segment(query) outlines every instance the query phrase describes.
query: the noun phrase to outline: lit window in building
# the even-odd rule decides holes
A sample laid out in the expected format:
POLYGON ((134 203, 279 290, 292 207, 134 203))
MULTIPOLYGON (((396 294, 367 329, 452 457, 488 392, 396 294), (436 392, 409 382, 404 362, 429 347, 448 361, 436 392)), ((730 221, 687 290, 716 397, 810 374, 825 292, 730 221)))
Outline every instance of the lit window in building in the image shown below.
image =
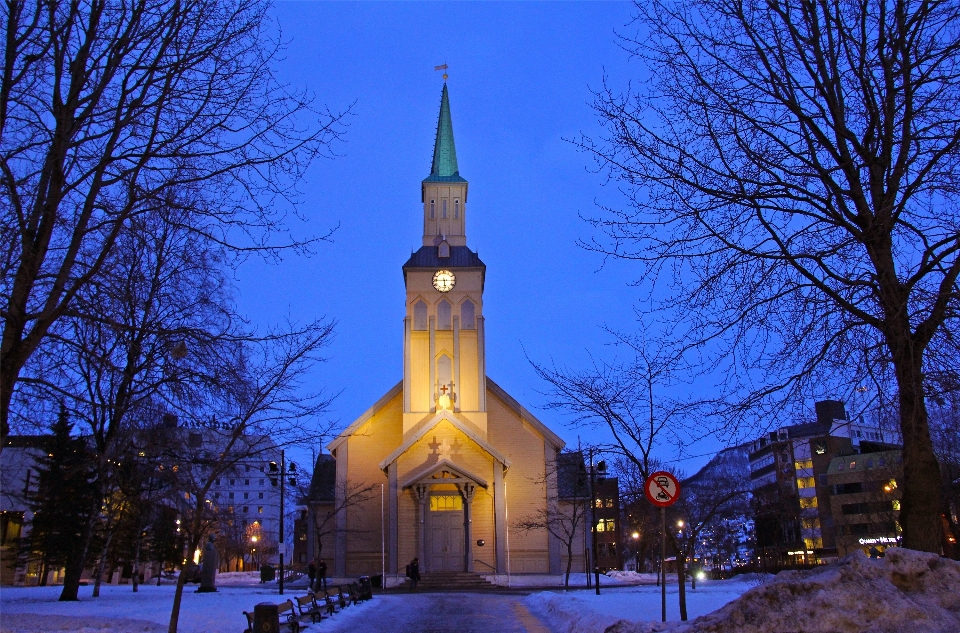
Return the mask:
POLYGON ((891 509, 894 511, 900 511, 900 500, 892 500, 891 505, 891 509))
POLYGON ((815 488, 815 477, 797 477, 797 485, 799 489, 808 488, 815 488))
POLYGON ((263 506, 258 506, 258 513, 263 513, 263 506))
POLYGON ((605 507, 608 508, 613 508, 614 506, 614 499, 610 498, 605 499, 605 507))
POLYGON ((804 460, 799 460, 795 462, 795 468, 798 470, 808 468, 813 468, 813 464, 812 459, 806 459, 804 460))
POLYGON ((817 497, 809 497, 808 498, 802 497, 800 499, 800 508, 817 508, 818 506, 817 497))

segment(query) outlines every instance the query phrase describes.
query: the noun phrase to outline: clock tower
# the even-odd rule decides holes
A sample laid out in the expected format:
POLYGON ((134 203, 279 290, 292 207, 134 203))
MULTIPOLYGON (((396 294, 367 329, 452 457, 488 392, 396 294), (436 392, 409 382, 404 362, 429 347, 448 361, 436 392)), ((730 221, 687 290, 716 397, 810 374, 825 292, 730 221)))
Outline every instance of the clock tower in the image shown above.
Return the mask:
POLYGON ((447 85, 443 86, 430 174, 422 182, 423 234, 422 245, 403 266, 406 291, 406 314, 404 322, 403 433, 407 433, 429 414, 445 410, 457 413, 484 437, 487 430, 483 316, 482 301, 485 265, 467 245, 465 232, 468 183, 459 173, 455 148, 447 85))

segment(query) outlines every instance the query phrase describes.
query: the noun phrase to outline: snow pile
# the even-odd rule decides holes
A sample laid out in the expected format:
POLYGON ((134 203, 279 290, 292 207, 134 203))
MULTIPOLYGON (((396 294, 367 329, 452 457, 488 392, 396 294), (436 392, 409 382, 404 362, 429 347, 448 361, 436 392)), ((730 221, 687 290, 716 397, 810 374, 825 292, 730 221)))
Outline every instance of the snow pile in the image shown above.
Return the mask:
POLYGON ((814 633, 955 633, 960 630, 960 563, 931 554, 893 547, 887 551, 884 559, 869 559, 861 552, 857 552, 831 565, 808 571, 779 573, 770 583, 754 588, 719 610, 687 623, 629 622, 624 620, 607 629, 607 633, 766 633, 772 631, 814 633))
POLYGON ((619 582, 631 584, 647 584, 656 583, 658 576, 654 573, 640 573, 633 571, 626 571, 612 570, 605 573, 606 576, 619 582))
MULTIPOLYGON (((600 633, 621 620, 635 621, 660 619, 661 609, 661 588, 653 584, 615 587, 605 583, 602 578, 601 595, 596 595, 594 590, 583 590, 559 592, 546 591, 532 594, 523 599, 526 606, 553 631, 560 633, 600 633)), ((696 591, 687 585, 687 605, 690 618, 707 614, 738 598, 755 585, 741 577, 731 580, 698 582, 696 591)), ((667 594, 667 616, 669 620, 679 620, 678 589, 675 577, 671 583, 668 575, 667 594)))

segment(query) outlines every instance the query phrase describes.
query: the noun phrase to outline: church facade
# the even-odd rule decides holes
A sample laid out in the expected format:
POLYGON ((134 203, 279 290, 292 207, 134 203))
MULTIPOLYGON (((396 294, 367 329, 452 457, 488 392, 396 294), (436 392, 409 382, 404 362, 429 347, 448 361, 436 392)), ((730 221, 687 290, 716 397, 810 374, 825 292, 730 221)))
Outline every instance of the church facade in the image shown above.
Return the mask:
POLYGON ((375 574, 385 565, 387 574, 400 573, 408 562, 418 556, 422 572, 469 571, 484 574, 561 572, 561 546, 547 529, 512 530, 511 522, 523 517, 544 516, 557 499, 556 460, 565 442, 486 375, 483 297, 486 266, 466 243, 468 183, 458 172, 447 86, 443 88, 430 176, 422 181, 423 242, 402 268, 406 290, 402 379, 327 446, 336 462, 332 571, 336 575, 375 574))

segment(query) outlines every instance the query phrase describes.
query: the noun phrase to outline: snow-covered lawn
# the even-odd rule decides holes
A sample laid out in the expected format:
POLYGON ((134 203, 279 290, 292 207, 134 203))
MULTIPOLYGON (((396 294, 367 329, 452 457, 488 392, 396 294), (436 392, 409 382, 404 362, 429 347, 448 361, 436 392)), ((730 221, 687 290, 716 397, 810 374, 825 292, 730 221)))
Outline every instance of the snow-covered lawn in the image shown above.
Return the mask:
MULTIPOLYGON (((605 589, 601 578, 601 596, 596 596, 594 590, 584 590, 561 592, 548 591, 531 594, 523 600, 530 610, 556 632, 585 633, 601 632, 620 620, 640 621, 661 619, 661 590, 659 586, 646 584, 634 587, 613 587, 605 589)), ((753 587, 755 583, 745 576, 730 580, 716 581, 699 581, 695 591, 688 584, 686 592, 688 617, 692 619, 718 609, 753 587)), ((679 620, 678 588, 675 578, 668 577, 667 592, 667 620, 679 620)))
MULTIPOLYGON (((62 587, 3 587, 0 591, 0 632, 5 633, 41 633, 67 631, 82 633, 166 633, 173 601, 174 585, 169 584, 159 587, 143 584, 135 595, 129 585, 103 585, 100 598, 91 598, 92 586, 80 587, 80 602, 57 602, 62 587)), ((217 593, 197 594, 195 585, 188 585, 184 592, 179 622, 180 633, 241 633, 247 625, 243 610, 251 611, 256 604, 262 602, 277 603, 304 593, 303 589, 286 591, 284 598, 277 595, 276 588, 221 586, 217 593)), ((376 606, 376 600, 345 609, 329 620, 307 628, 308 632, 330 630, 332 622, 344 623, 376 606)))

